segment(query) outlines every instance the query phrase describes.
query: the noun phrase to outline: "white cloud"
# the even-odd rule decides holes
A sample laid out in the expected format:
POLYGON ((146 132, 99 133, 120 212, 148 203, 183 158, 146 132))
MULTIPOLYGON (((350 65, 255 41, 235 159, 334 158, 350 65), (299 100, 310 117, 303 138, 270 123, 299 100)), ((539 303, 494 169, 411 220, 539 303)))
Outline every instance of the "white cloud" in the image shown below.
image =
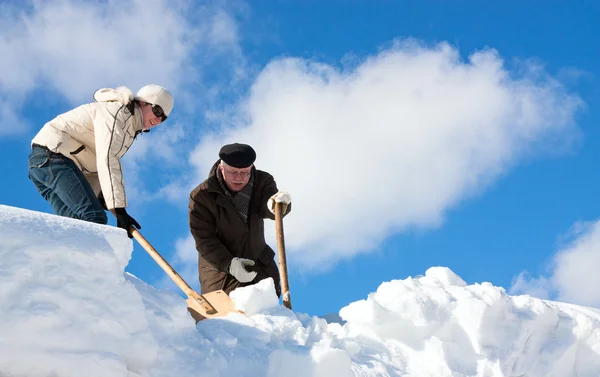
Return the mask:
MULTIPOLYGON (((228 18, 225 10, 206 7, 194 7, 190 2, 163 0, 112 0, 100 2, 83 2, 72 0, 37 0, 25 3, 4 4, 0 18, 0 49, 3 57, 0 61, 0 98, 5 98, 2 105, 3 113, 13 114, 22 106, 24 98, 42 88, 49 102, 57 102, 51 97, 56 95, 74 105, 90 100, 94 89, 127 84, 134 90, 149 83, 162 84, 173 91, 180 111, 191 96, 184 88, 201 82, 203 64, 195 61, 195 55, 207 49, 216 54, 215 46, 220 46, 223 51, 238 50, 234 19, 228 18), (228 27, 234 30, 227 35, 228 27)), ((2 121, 0 133, 23 131, 22 122, 15 122, 13 117, 11 122, 2 121)))
POLYGON ((11 135, 20 133, 23 130, 27 128, 27 123, 19 119, 17 112, 13 105, 14 99, 7 98, 0 93, 0 136, 11 135))
POLYGON ((573 117, 581 102, 579 98, 565 92, 558 82, 533 65, 523 64, 524 69, 518 75, 507 70, 497 52, 490 49, 473 53, 467 61, 462 61, 457 51, 445 43, 429 48, 411 41, 396 44, 347 70, 295 58, 274 60, 259 74, 248 95, 240 104, 237 112, 220 114, 223 133, 204 138, 191 157, 200 181, 204 179, 222 144, 233 141, 250 143, 258 151, 257 167, 273 173, 280 189, 291 191, 295 209, 286 220, 286 241, 293 257, 301 263, 314 267, 374 249, 388 235, 415 227, 430 228, 439 226, 443 221, 445 212, 463 200, 482 191, 523 158, 538 155, 543 147, 548 151, 566 146, 578 133, 573 117))
POLYGON ((239 46, 239 42, 238 28, 235 20, 227 13, 221 10, 215 13, 210 30, 210 37, 214 44, 218 47, 222 46, 231 47, 239 46))
POLYGON ((171 176, 175 173, 169 171, 179 172, 182 164, 186 158, 186 150, 177 145, 183 143, 185 136, 185 129, 181 123, 173 123, 152 129, 150 133, 143 133, 139 135, 122 161, 127 190, 127 196, 136 199, 128 201, 130 205, 139 205, 164 197, 165 188, 155 191, 157 186, 172 184, 180 184, 180 178, 171 176))
POLYGON ((152 130, 148 133, 144 133, 140 134, 130 149, 127 154, 127 158, 130 163, 138 163, 151 157, 158 160, 166 164, 177 164, 184 157, 179 155, 182 152, 177 149, 177 144, 183 140, 185 136, 185 129, 181 123, 165 123, 164 127, 158 127, 152 130))
POLYGON ((542 276, 536 278, 531 276, 531 274, 527 272, 521 272, 518 276, 513 279, 510 291, 511 294, 528 294, 534 297, 542 299, 550 299, 554 294, 554 289, 551 281, 547 278, 542 276))
POLYGON ((551 297, 561 301, 590 306, 600 307, 600 274, 598 274, 598 266, 600 266, 600 220, 594 222, 578 223, 573 226, 568 237, 569 241, 553 256, 547 275, 536 278, 527 277, 522 279, 523 274, 512 284, 511 293, 526 293, 536 297, 551 297), (542 292, 538 289, 540 286, 539 282, 543 282, 544 288, 542 292))

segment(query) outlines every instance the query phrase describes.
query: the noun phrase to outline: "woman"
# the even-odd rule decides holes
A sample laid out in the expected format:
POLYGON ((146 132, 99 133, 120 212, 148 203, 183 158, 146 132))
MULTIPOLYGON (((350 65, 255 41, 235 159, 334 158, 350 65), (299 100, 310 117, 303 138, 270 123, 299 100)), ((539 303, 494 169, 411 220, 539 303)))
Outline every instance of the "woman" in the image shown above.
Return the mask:
POLYGON ((139 133, 146 132, 166 120, 173 108, 173 95, 166 89, 157 85, 148 85, 141 88, 135 96, 130 89, 125 87, 99 89, 94 94, 95 102, 82 105, 58 116, 44 125, 32 141, 32 150, 29 156, 29 178, 57 215, 103 224, 107 224, 107 217, 104 210, 110 210, 117 218, 117 226, 127 230, 128 236, 132 237, 130 231, 131 226, 142 228, 126 211, 127 203, 120 159, 127 151, 139 133))

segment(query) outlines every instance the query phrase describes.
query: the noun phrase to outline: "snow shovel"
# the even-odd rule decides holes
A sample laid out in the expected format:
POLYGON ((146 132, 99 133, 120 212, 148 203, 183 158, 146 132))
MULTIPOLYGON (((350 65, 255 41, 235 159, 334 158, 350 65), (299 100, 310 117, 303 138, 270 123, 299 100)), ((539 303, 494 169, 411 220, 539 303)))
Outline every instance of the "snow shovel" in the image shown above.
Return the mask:
POLYGON ((228 295, 222 290, 207 293, 203 295, 199 294, 192 289, 185 281, 138 231, 135 228, 131 227, 130 231, 132 235, 157 263, 177 285, 187 296, 188 311, 197 323, 203 319, 224 316, 235 310, 235 305, 228 295))
POLYGON ((290 296, 288 279, 284 237, 283 226, 283 207, 281 203, 275 202, 275 215, 276 231, 278 254, 280 269, 280 277, 282 290, 283 304, 285 307, 291 310, 292 308, 290 296))

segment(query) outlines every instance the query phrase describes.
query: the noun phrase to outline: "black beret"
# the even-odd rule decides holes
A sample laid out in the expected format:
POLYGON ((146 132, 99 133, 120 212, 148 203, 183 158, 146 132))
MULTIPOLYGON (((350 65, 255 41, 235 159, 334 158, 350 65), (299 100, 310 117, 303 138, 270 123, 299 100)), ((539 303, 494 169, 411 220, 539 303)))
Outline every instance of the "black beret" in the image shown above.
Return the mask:
POLYGON ((237 168, 244 168, 248 167, 253 164, 256 158, 256 154, 254 150, 251 146, 244 144, 236 143, 224 145, 219 152, 219 156, 222 161, 231 166, 237 168))

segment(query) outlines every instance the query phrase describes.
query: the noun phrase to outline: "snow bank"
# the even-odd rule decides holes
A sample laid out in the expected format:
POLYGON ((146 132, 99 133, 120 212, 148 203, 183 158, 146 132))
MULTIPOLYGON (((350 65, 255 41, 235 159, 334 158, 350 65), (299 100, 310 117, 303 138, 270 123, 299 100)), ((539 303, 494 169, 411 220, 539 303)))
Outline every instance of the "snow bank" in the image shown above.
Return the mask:
POLYGON ((537 299, 527 296, 508 296, 503 288, 495 287, 488 283, 468 285, 447 268, 430 268, 424 277, 384 283, 368 299, 351 304, 340 311, 341 317, 348 322, 346 329, 348 338, 364 337, 383 344, 394 351, 390 361, 397 355, 402 355, 401 371, 413 376, 600 376, 600 311, 537 299))
POLYGON ((342 325, 288 310, 278 303, 270 281, 237 290, 231 295, 238 307, 250 315, 234 313, 224 318, 203 321, 196 326, 187 313, 184 299, 173 292, 156 289, 123 271, 131 256, 132 244, 122 230, 0 205, 0 367, 0 377, 75 376, 273 376, 476 376, 485 377, 523 376, 598 377, 600 372, 600 310, 535 299, 528 296, 509 297, 504 290, 486 283, 469 285, 447 268, 437 267, 429 269, 424 276, 386 282, 364 300, 353 303, 340 310, 339 315, 346 323, 342 325))
POLYGON ((74 370, 86 370, 87 376, 126 375, 127 370, 140 370, 148 367, 156 357, 158 346, 147 330, 148 324, 145 317, 138 315, 145 310, 140 295, 124 277, 123 271, 130 258, 132 243, 116 229, 72 220, 66 221, 58 217, 3 207, 0 213, 0 294, 0 372, 27 376, 42 375, 47 376, 51 370, 58 376, 72 375, 74 370))

